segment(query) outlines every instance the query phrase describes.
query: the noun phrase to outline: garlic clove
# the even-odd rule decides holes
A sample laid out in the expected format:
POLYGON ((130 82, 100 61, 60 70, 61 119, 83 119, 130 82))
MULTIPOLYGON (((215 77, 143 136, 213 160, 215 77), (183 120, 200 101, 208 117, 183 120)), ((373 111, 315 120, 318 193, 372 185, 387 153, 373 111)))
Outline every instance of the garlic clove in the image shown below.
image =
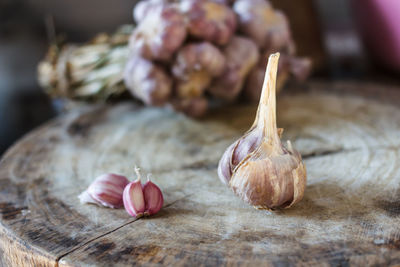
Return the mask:
POLYGON ((125 187, 130 181, 124 176, 115 174, 103 174, 95 179, 90 185, 86 191, 82 193, 79 197, 82 203, 93 203, 112 208, 118 208, 123 206, 122 198, 122 194, 125 187))
POLYGON ((149 180, 144 184, 143 189, 144 197, 146 206, 144 215, 152 215, 156 213, 162 208, 164 200, 163 195, 159 187, 149 180))
POLYGON ((150 181, 150 178, 143 186, 141 183, 141 177, 140 173, 139 168, 136 167, 135 169, 138 179, 133 182, 128 184, 124 190, 123 197, 124 206, 126 210, 130 215, 138 218, 144 215, 148 216, 157 213, 162 207, 164 202, 162 193, 159 187, 150 181))
POLYGON ((228 184, 231 178, 234 169, 247 155, 255 150, 260 144, 262 140, 262 130, 258 127, 253 127, 239 139, 226 149, 219 163, 218 168, 218 173, 221 180, 224 184, 228 184))
POLYGON ((152 215, 157 213, 162 207, 164 203, 164 199, 161 191, 159 187, 155 184, 149 180, 144 184, 143 189, 144 199, 146 203, 146 210, 144 214, 147 215, 152 215))
POLYGON ((125 188, 123 192, 123 202, 125 209, 131 216, 139 218, 140 217, 144 215, 145 210, 146 206, 143 191, 141 182, 139 177, 137 180, 128 184, 125 188))

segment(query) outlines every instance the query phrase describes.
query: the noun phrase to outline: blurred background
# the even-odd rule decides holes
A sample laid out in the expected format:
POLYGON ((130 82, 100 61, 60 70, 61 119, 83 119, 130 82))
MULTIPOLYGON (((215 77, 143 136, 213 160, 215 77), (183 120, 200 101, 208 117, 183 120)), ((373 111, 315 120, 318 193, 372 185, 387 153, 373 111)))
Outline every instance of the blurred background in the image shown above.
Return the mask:
MULTIPOLYGON (((132 9, 136 1, 124 0, 111 1, 103 0, 0 0, 0 154, 25 133, 56 115, 52 103, 39 86, 37 82, 37 64, 45 55, 50 43, 56 35, 64 35, 69 42, 85 42, 100 32, 113 32, 120 24, 133 24, 132 9)), ((398 73, 400 69, 400 25, 397 20, 400 13, 400 0, 393 0, 275 0, 273 3, 275 7, 284 11, 289 18, 294 38, 297 45, 298 55, 311 57, 314 63, 313 78, 334 80, 343 79, 370 80, 388 83, 399 84, 398 73)))

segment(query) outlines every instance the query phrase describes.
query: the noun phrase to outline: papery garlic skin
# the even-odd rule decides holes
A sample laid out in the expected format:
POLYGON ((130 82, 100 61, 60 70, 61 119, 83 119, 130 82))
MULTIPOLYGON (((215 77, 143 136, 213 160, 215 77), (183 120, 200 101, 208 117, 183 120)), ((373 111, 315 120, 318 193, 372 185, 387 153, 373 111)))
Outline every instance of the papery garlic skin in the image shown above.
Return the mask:
POLYGON ((94 204, 102 206, 100 203, 95 200, 88 194, 87 190, 83 191, 78 197, 79 199, 81 204, 94 204))
POLYGON ((306 185, 306 170, 301 158, 300 153, 294 150, 289 140, 287 149, 282 144, 280 138, 283 129, 277 129, 276 122, 276 80, 279 56, 279 53, 270 55, 269 59, 259 105, 255 121, 253 125, 245 135, 227 148, 219 163, 218 170, 219 177, 223 183, 228 184, 236 195, 246 202, 257 208, 272 210, 290 207, 302 199, 306 185))
POLYGON ((103 206, 113 208, 117 208, 122 207, 123 203, 122 198, 122 194, 125 187, 130 181, 124 176, 115 174, 103 174, 95 179, 90 185, 87 190, 80 195, 81 202, 88 203, 97 203, 103 206), (92 197, 93 201, 90 200, 92 197))
POLYGON ((125 188, 123 192, 123 201, 124 207, 128 214, 129 214, 134 217, 138 218, 144 215, 145 209, 146 208, 144 196, 142 186, 140 179, 137 179, 137 180, 128 184, 125 188))
MULTIPOLYGON (((254 124, 243 136, 227 148, 220 160, 218 167, 218 174, 221 181, 225 184, 229 184, 233 171, 240 162, 252 152, 261 144, 262 140, 262 128, 254 124)), ((279 127, 278 132, 279 138, 284 130, 283 129, 279 127)))
POLYGON ((262 138, 262 134, 257 127, 252 127, 243 137, 239 139, 226 149, 219 163, 218 168, 218 173, 220 178, 223 183, 228 184, 231 178, 232 173, 235 168, 248 154, 252 152, 258 147, 261 142, 262 138))
POLYGON ((306 186, 306 170, 301 160, 301 155, 297 152, 288 150, 283 148, 284 154, 268 154, 271 149, 268 144, 263 142, 248 158, 240 163, 235 170, 229 183, 231 188, 240 198, 259 209, 267 209, 272 210, 282 208, 288 208, 301 200, 306 186))

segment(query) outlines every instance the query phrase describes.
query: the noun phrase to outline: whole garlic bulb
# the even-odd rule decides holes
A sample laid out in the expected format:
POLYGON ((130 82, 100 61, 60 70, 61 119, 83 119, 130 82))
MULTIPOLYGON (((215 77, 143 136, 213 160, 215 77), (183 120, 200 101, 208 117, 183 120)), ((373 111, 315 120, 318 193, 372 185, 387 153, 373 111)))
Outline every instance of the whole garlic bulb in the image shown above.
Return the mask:
POLYGON ((273 210, 283 208, 288 208, 301 200, 304 194, 306 183, 306 170, 299 152, 294 150, 289 140, 287 148, 283 146, 280 137, 281 130, 276 127, 276 80, 279 57, 279 53, 270 55, 269 59, 256 118, 250 130, 241 138, 227 148, 219 163, 218 172, 221 181, 230 186, 234 193, 246 202, 259 209, 264 209, 273 210))

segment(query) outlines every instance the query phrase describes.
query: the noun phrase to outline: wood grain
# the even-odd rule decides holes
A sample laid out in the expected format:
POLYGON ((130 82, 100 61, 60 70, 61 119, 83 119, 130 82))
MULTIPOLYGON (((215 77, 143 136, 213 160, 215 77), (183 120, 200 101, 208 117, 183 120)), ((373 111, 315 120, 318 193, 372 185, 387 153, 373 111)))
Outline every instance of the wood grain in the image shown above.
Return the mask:
POLYGON ((398 88, 391 88, 375 84, 312 82, 303 90, 290 89, 278 98, 278 125, 285 128, 284 139, 290 139, 303 156, 308 170, 308 184, 304 200, 291 209, 273 213, 257 210, 241 202, 218 179, 216 169, 218 161, 225 148, 246 130, 254 118, 255 106, 232 106, 219 109, 200 121, 195 121, 165 109, 149 108, 144 109, 129 103, 112 106, 96 106, 68 114, 49 123, 26 136, 9 150, 0 163, 0 252, 3 257, 3 264, 13 266, 53 265, 66 266, 112 266, 135 265, 213 266, 217 265, 250 266, 256 265, 285 266, 297 265, 346 266, 394 265, 400 263, 400 154, 400 92, 398 88), (79 204, 77 196, 98 175, 105 172, 115 172, 131 176, 134 164, 140 166, 145 173, 152 172, 154 181, 163 189, 165 201, 163 210, 153 217, 135 220, 124 211, 79 204))

